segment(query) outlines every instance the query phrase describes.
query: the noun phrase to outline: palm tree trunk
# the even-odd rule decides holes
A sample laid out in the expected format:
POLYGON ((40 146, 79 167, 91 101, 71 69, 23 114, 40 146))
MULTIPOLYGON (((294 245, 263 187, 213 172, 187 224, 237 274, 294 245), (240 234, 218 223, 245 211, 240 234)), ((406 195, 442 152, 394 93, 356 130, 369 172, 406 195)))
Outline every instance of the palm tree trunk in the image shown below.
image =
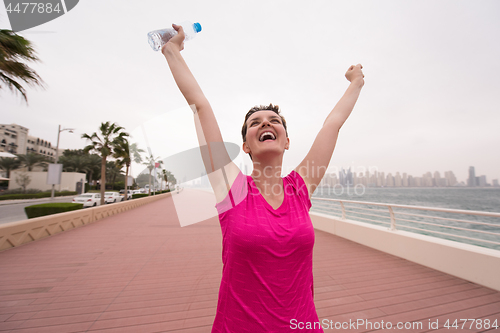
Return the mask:
POLYGON ((150 197, 151 193, 151 170, 149 170, 149 186, 148 190, 149 190, 148 194, 150 197))
POLYGON ((101 188, 100 187, 101 199, 101 205, 104 205, 104 200, 105 200, 104 196, 106 180, 106 157, 104 156, 102 157, 101 168, 101 180, 100 184, 101 188))
POLYGON ((124 180, 125 188, 125 195, 124 199, 125 201, 128 200, 128 191, 127 186, 128 188, 127 184, 128 185, 127 183, 128 179, 129 165, 127 163, 126 167, 125 182, 124 180))

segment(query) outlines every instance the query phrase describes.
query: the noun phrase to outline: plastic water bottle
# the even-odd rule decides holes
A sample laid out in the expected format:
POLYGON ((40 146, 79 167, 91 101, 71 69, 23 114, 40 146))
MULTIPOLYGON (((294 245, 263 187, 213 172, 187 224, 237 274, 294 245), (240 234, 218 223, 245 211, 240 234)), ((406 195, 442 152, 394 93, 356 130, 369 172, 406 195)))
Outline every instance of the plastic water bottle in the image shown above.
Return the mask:
MULTIPOLYGON (((173 36, 177 35, 177 31, 173 28, 167 28, 165 29, 156 30, 148 33, 148 42, 155 52, 156 51, 160 50, 164 44, 166 44, 173 36)), ((182 26, 185 33, 185 40, 190 40, 194 38, 198 32, 202 31, 201 25, 198 23, 184 22, 178 25, 182 26)))

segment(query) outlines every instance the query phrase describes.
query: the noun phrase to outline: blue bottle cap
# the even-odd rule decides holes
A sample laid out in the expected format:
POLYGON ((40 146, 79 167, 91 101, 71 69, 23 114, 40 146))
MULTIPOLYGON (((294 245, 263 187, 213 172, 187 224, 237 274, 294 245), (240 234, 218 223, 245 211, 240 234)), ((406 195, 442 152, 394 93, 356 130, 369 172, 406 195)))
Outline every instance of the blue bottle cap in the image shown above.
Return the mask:
POLYGON ((201 23, 194 23, 193 25, 194 29, 196 32, 197 33, 201 31, 202 29, 201 25, 199 24, 201 23))

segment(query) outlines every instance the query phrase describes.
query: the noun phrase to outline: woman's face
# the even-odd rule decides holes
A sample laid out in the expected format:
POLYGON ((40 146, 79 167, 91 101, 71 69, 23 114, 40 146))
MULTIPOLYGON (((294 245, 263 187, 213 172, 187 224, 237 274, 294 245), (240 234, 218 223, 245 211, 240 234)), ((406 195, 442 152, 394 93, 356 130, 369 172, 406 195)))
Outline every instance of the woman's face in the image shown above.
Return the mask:
POLYGON ((251 153, 253 160, 257 156, 272 154, 283 154, 284 150, 288 149, 289 145, 289 140, 286 135, 286 132, 281 119, 279 115, 272 111, 267 110, 264 110, 253 113, 247 120, 247 126, 246 141, 243 145, 243 150, 247 153, 251 153))

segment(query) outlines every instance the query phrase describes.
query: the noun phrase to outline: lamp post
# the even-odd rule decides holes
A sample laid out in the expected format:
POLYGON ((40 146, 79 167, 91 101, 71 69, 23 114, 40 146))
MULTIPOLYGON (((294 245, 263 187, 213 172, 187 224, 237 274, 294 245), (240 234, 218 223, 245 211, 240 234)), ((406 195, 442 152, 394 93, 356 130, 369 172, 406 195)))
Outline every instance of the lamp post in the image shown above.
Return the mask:
MULTIPOLYGON (((74 128, 67 128, 61 129, 61 125, 59 125, 58 129, 57 142, 56 149, 55 164, 57 164, 59 155, 59 145, 60 133, 64 131, 68 131, 71 133, 73 133, 74 128)), ((55 184, 52 184, 51 199, 54 199, 55 189, 55 184)))

